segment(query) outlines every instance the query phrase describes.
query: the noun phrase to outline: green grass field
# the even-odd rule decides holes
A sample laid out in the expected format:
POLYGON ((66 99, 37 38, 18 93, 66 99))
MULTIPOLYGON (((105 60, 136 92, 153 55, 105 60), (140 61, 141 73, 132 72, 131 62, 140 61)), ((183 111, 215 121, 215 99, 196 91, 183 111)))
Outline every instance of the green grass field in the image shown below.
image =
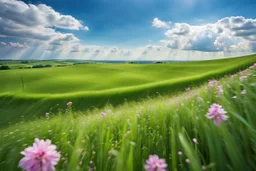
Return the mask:
MULTIPOLYGON (((255 68, 250 71, 245 72, 246 79, 242 80, 240 74, 232 78, 226 76, 218 81, 218 85, 223 87, 224 93, 218 96, 217 86, 210 88, 207 83, 188 91, 172 96, 167 95, 154 98, 145 99, 139 102, 128 102, 117 107, 110 105, 100 109, 96 109, 89 114, 83 111, 78 113, 74 111, 80 101, 73 101, 72 107, 67 107, 63 100, 64 107, 58 106, 59 112, 50 112, 50 116, 46 117, 42 114, 43 118, 33 121, 24 121, 20 123, 14 124, 0 130, 0 171, 18 170, 17 165, 22 156, 18 153, 31 145, 36 137, 40 139, 51 139, 61 154, 61 159, 56 169, 60 171, 88 170, 90 169, 104 171, 142 171, 146 160, 150 154, 156 154, 160 157, 165 159, 168 165, 168 170, 191 170, 196 171, 203 170, 224 171, 228 170, 241 171, 252 171, 256 169, 256 119, 255 114, 256 108, 255 104, 256 98, 256 72, 255 68), (212 103, 219 103, 227 112, 229 119, 225 121, 218 127, 205 116, 212 103), (193 143, 192 138, 197 138, 198 144, 193 143), (106 112, 106 117, 101 116, 101 112, 106 112), (183 156, 178 156, 178 151, 182 152, 183 156), (186 158, 190 160, 189 164, 185 163, 186 158), (242 90, 246 90, 246 94, 242 94, 242 90), (203 101, 197 101, 198 96, 203 101), (69 110, 65 114, 65 109, 69 110)), ((255 57, 248 57, 243 60, 239 59, 231 65, 211 71, 211 78, 216 73, 219 78, 221 74, 239 70, 255 60, 255 57)), ((19 102, 27 108, 33 108, 35 102, 30 99, 32 95, 22 97, 13 95, 21 100, 14 99, 10 104, 14 109, 19 102)), ((199 78, 203 81, 210 77, 192 77, 181 89, 199 78)), ((47 95, 34 95, 39 99, 47 95)), ((1 119, 11 117, 7 115, 1 115, 1 119)), ((8 96, 3 106, 8 103, 8 96)), ((28 113, 29 117, 33 115, 28 113)))
POLYGON ((139 101, 149 97, 155 97, 161 95, 167 95, 175 94, 183 90, 189 86, 196 86, 212 78, 219 78, 226 74, 235 72, 248 66, 256 62, 256 55, 252 55, 246 57, 238 58, 186 63, 164 64, 88 64, 71 66, 56 68, 30 69, 12 70, 0 71, 0 80, 1 84, 0 91, 0 102, 1 106, 0 111, 0 123, 1 127, 22 121, 37 119, 44 116, 45 113, 50 111, 56 113, 59 108, 64 108, 67 101, 74 101, 74 111, 85 111, 103 107, 107 104, 115 106, 131 101, 139 101))

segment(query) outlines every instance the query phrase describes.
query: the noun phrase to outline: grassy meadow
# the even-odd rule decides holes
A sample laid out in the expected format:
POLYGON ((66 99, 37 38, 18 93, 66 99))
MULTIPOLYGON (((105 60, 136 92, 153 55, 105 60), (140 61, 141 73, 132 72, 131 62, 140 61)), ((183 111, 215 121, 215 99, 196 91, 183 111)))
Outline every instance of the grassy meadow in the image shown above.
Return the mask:
POLYGON ((239 171, 243 170, 252 171, 256 169, 256 121, 255 114, 256 108, 255 104, 256 98, 256 68, 232 76, 228 75, 221 79, 212 87, 205 83, 184 92, 171 97, 167 95, 154 98, 149 98, 139 102, 128 102, 117 107, 108 105, 103 108, 94 110, 88 115, 83 112, 75 112, 76 102, 71 105, 64 108, 60 108, 58 113, 54 113, 50 112, 49 116, 36 120, 27 122, 23 121, 0 130, 0 171, 18 170, 17 165, 22 156, 19 153, 25 148, 31 145, 35 138, 46 139, 51 139, 53 144, 57 145, 57 151, 61 152, 61 159, 59 163, 56 167, 57 171, 90 170, 95 170, 108 171, 112 170, 121 171, 139 171, 144 170, 144 164, 150 154, 156 154, 160 157, 165 159, 168 166, 168 170, 192 170, 196 171, 200 170, 227 171, 225 170, 239 171), (222 105, 229 118, 218 126, 206 117, 209 106, 214 103, 222 105), (218 86, 222 86, 223 92, 219 93, 218 86), (192 138, 196 138, 197 142, 193 142, 192 138), (100 114, 105 111, 105 116, 100 114), (177 154, 182 151, 182 155, 177 154))
POLYGON ((116 106, 132 101, 140 101, 146 98, 157 97, 161 95, 174 95, 184 90, 189 86, 197 86, 213 78, 219 78, 227 74, 232 73, 247 67, 256 61, 256 55, 252 55, 246 57, 196 62, 165 64, 87 64, 71 66, 36 69, 30 69, 10 70, 0 71, 0 80, 1 84, 0 91, 0 102, 1 106, 0 111, 0 127, 5 127, 21 121, 25 121, 37 119, 44 116, 46 112, 58 113, 60 109, 64 108, 68 100, 74 102, 73 110, 88 113, 96 108, 101 108, 108 104, 116 106))

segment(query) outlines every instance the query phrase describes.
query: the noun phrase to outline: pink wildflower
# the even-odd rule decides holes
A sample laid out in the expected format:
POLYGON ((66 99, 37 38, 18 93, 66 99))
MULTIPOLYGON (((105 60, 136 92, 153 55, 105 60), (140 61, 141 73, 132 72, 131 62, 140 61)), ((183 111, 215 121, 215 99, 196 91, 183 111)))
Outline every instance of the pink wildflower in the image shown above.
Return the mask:
POLYGON ((207 119, 213 119, 216 126, 219 126, 220 123, 228 119, 228 116, 224 114, 228 113, 223 109, 221 105, 217 104, 213 103, 215 104, 212 104, 208 111, 207 115, 205 115, 209 118, 207 119))
POLYGON ((240 75, 243 75, 244 73, 244 71, 239 72, 240 75))
POLYGON ((104 118, 106 115, 106 113, 102 112, 101 113, 101 114, 104 118))
POLYGON ((190 161, 191 160, 187 159, 185 160, 188 165, 190 162, 190 161))
POLYGON ((223 94, 224 90, 223 91, 222 86, 217 86, 216 90, 217 88, 217 92, 219 95, 223 94))
POLYGON ((237 76, 236 74, 232 75, 231 75, 230 79, 231 77, 232 79, 237 76))
POLYGON ((156 155, 150 155, 147 161, 146 160, 146 164, 145 167, 146 171, 167 171, 167 165, 165 161, 165 159, 162 159, 160 158, 156 155))
POLYGON ((67 104, 68 106, 72 105, 72 102, 68 102, 67 104))
POLYGON ((198 144, 198 142, 196 138, 193 138, 192 141, 196 144, 198 144))
POLYGON ((183 153, 180 151, 178 153, 179 156, 182 156, 183 153))
POLYGON ((214 81, 209 81, 209 84, 208 82, 209 87, 213 87, 217 84, 217 80, 212 80, 214 81))
POLYGON ((197 97, 197 102, 202 102, 202 98, 201 97, 197 97))
POLYGON ((190 91, 190 90, 189 86, 187 89, 186 87, 186 91, 190 91))
POLYGON ((27 148, 23 151, 20 153, 25 156, 20 160, 19 164, 20 165, 18 166, 27 171, 54 171, 55 169, 55 164, 56 166, 60 159, 60 152, 59 154, 56 150, 56 146, 51 144, 51 141, 49 140, 43 141, 45 140, 40 140, 36 138, 34 143, 32 144, 34 145, 27 148))
POLYGON ((241 81, 247 80, 247 76, 242 76, 239 78, 240 80, 241 81))
POLYGON ((241 94, 244 95, 246 94, 246 90, 244 90, 246 89, 242 90, 241 94))

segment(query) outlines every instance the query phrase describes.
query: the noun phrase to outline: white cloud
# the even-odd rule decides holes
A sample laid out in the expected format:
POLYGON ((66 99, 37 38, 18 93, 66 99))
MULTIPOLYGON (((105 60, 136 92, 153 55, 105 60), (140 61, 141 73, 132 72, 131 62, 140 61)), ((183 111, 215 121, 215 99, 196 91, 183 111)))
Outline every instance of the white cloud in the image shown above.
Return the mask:
POLYGON ((113 47, 110 51, 112 53, 116 53, 120 50, 116 47, 113 47))
POLYGON ((220 20, 215 23, 213 23, 202 25, 192 25, 185 23, 176 23, 168 30, 164 34, 170 39, 162 42, 165 46, 172 49, 189 50, 194 50, 208 52, 225 52, 240 51, 242 52, 246 50, 250 53, 255 50, 256 34, 256 19, 247 19, 243 17, 240 16, 236 17, 227 17, 220 20))
POLYGON ((11 47, 18 48, 29 48, 29 47, 26 43, 22 44, 18 42, 14 43, 16 42, 9 42, 9 44, 11 47))
MULTIPOLYGON (((43 41, 54 40, 60 37, 74 37, 71 39, 78 39, 72 34, 64 34, 56 31, 54 28, 58 28, 72 30, 84 30, 88 31, 90 29, 86 26, 83 26, 81 22, 69 15, 63 15, 51 8, 51 7, 44 4, 40 4, 36 5, 32 4, 27 4, 22 1, 12 0, 0 0, 0 35, 2 36, 22 38, 29 39, 34 39, 43 41)), ((70 39, 63 38, 62 41, 70 41, 70 39)))
POLYGON ((83 27, 82 26, 81 30, 88 31, 89 31, 89 27, 87 26, 83 27))
POLYGON ((2 46, 6 46, 6 43, 4 42, 0 42, 0 43, 2 46))
POLYGON ((153 27, 160 28, 169 28, 169 23, 167 22, 162 21, 157 18, 154 18, 152 24, 153 27))

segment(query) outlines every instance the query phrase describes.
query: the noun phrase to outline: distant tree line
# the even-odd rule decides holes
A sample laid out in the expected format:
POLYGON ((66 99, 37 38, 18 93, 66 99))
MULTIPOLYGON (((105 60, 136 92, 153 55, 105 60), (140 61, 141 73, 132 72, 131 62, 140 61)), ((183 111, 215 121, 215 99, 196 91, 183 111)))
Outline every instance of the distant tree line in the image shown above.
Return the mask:
POLYGON ((10 67, 6 65, 1 65, 0 68, 0 70, 6 70, 10 69, 10 67))
POLYGON ((40 64, 32 66, 32 68, 46 68, 51 67, 53 66, 49 64, 45 65, 40 64))

